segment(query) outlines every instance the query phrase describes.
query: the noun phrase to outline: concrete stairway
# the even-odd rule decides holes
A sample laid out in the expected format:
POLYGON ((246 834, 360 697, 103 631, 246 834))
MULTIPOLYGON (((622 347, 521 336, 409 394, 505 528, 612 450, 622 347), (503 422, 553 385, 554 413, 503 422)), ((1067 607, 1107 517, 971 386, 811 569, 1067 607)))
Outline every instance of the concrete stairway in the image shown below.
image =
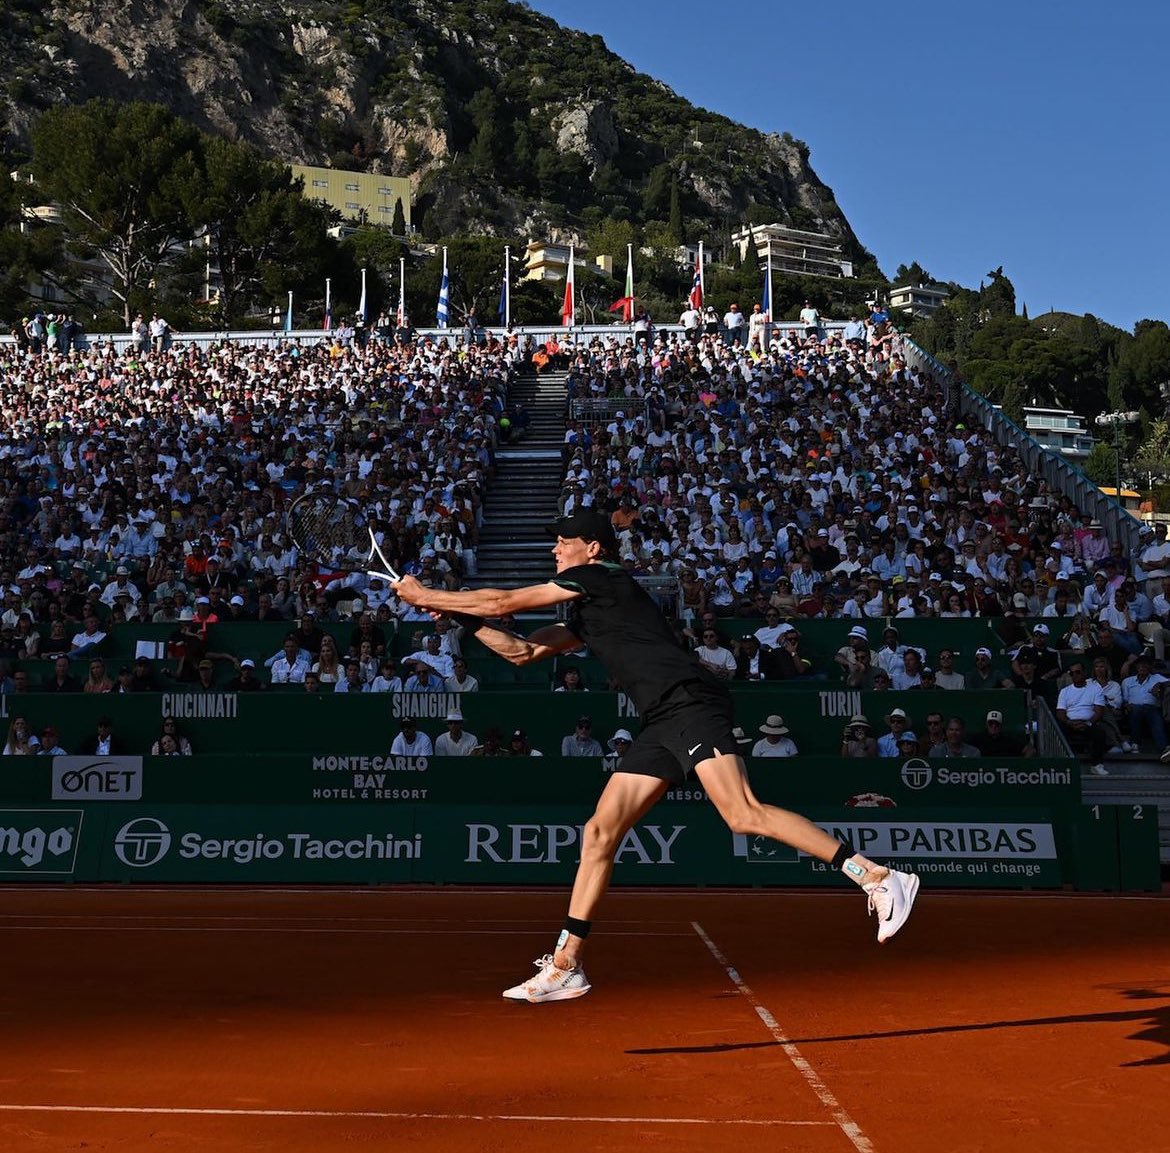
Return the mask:
POLYGON ((550 550, 552 542, 543 529, 556 518, 562 478, 562 449, 566 414, 565 372, 520 375, 510 393, 510 399, 521 401, 532 419, 526 434, 515 444, 502 444, 496 455, 496 475, 487 491, 477 553, 479 574, 467 582, 473 587, 514 587, 546 580, 555 572, 550 550))

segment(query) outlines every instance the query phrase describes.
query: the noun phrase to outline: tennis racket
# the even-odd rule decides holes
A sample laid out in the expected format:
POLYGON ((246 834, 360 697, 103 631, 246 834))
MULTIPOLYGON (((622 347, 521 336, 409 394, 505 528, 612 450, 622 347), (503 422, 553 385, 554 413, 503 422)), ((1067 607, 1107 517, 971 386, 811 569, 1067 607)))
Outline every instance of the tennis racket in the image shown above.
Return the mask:
POLYGON ((302 553, 321 564, 344 571, 361 571, 372 577, 397 583, 401 578, 384 556, 365 511, 357 502, 326 490, 302 494, 291 506, 288 513, 288 527, 293 541, 302 553), (382 568, 374 567, 375 560, 382 568))

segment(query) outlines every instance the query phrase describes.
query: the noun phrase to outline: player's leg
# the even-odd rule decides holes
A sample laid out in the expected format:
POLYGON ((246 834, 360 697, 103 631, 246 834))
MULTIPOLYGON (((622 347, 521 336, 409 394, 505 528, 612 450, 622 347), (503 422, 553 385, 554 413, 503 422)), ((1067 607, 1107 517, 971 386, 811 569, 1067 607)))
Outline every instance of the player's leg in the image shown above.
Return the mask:
POLYGON ((502 993, 506 999, 536 1002, 572 999, 586 994, 591 987, 580 963, 589 923, 610 882, 615 854, 625 835, 665 792, 670 782, 654 776, 617 771, 613 774, 604 789, 593 814, 584 826, 580 859, 571 896, 567 921, 553 953, 538 959, 536 976, 502 993))
MULTIPOLYGON (((580 860, 574 882, 569 908, 569 918, 589 922, 610 883, 616 852, 623 838, 642 816, 658 801, 668 788, 668 781, 653 776, 619 771, 611 776, 590 819, 584 826, 580 860)), ((563 942, 558 942, 556 961, 561 967, 572 967, 578 963, 584 947, 584 939, 570 932, 563 942)))
POLYGON ((796 813, 760 802, 751 789, 744 762, 737 754, 718 754, 696 764, 694 770, 708 796, 732 831, 747 835, 762 835, 784 843, 837 868, 867 892, 870 909, 879 915, 878 940, 883 942, 896 933, 908 917, 918 890, 918 880, 915 875, 888 869, 855 852, 806 818, 796 813))

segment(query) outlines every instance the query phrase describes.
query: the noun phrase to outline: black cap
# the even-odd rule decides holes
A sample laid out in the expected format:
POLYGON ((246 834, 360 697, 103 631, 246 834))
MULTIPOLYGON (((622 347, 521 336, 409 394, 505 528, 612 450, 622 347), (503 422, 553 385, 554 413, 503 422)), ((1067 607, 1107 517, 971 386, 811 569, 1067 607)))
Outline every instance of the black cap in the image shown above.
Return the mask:
POLYGON ((552 537, 578 538, 588 541, 595 541, 607 549, 617 551, 617 541, 615 532, 608 516, 593 508, 580 508, 570 515, 559 519, 545 530, 552 537))

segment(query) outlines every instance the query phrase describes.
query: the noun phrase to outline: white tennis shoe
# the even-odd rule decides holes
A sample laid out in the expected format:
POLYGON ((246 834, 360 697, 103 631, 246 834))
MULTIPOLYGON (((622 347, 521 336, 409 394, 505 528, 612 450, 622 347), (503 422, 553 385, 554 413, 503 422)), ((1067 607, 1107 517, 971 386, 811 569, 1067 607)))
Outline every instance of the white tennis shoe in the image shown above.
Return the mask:
POLYGON ((868 911, 878 915, 877 939, 880 944, 893 936, 904 924, 909 916, 919 888, 919 878, 914 874, 891 870, 881 880, 864 885, 863 890, 868 894, 868 911))
POLYGON ((555 966, 552 954, 547 954, 533 962, 538 971, 536 975, 525 982, 505 990, 502 995, 507 999, 534 1003, 573 999, 583 996, 590 991, 591 986, 583 970, 579 967, 565 970, 555 966))

